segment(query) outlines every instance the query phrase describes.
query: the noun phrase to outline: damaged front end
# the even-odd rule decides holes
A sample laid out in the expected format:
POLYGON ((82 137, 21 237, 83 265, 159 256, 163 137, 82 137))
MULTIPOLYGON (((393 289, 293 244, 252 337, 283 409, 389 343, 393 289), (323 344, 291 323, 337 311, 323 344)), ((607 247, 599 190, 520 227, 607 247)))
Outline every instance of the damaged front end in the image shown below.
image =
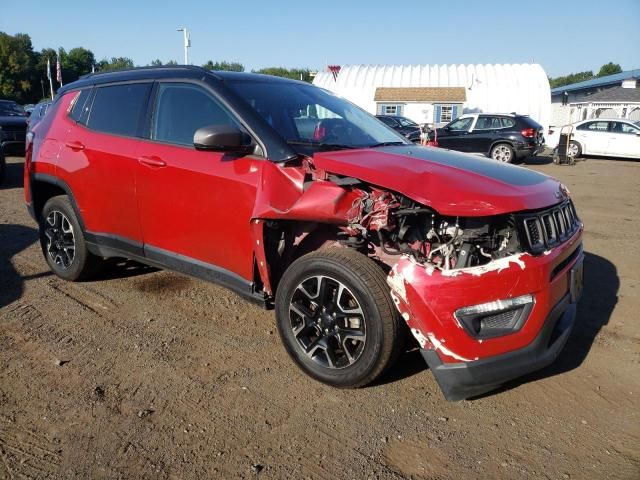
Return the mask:
POLYGON ((446 397, 452 401, 483 393, 522 373, 551 363, 564 344, 573 321, 561 321, 574 301, 570 294, 570 278, 583 256, 580 242, 582 225, 569 198, 552 208, 522 213, 479 217, 445 216, 402 195, 373 187, 359 186, 358 195, 349 212, 349 225, 340 228, 339 241, 342 245, 357 249, 389 267, 388 282, 395 305, 418 342, 446 397), (519 361, 509 360, 516 368, 505 372, 490 361, 486 369, 479 366, 491 359, 522 352, 535 343, 536 350, 519 361), (496 374, 469 374, 475 369, 485 372, 487 368, 496 374))

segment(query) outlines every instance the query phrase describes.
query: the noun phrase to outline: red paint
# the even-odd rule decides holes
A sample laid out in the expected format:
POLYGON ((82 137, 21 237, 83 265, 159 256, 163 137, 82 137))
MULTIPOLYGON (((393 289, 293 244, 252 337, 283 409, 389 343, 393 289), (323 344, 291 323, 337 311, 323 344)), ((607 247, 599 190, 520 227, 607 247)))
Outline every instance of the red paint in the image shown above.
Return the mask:
MULTIPOLYGON (((319 153, 314 156, 314 165, 329 172, 357 178, 365 181, 403 194, 415 201, 431 207, 443 215, 460 216, 487 216, 543 208, 557 203, 558 199, 555 195, 559 188, 559 181, 548 177, 541 182, 531 185, 521 186, 502 181, 447 164, 447 158, 469 158, 481 165, 485 162, 491 167, 498 167, 493 160, 471 157, 441 149, 426 149, 415 147, 415 152, 423 156, 430 156, 441 160, 437 162, 393 152, 393 150, 353 150, 319 153)), ((518 170, 524 167, 500 165, 499 168, 513 169, 514 174, 519 174, 518 170)))
MULTIPOLYGON (((406 301, 394 290, 399 303, 399 312, 409 314, 408 326, 418 329, 426 338, 431 334, 449 350, 468 360, 480 359, 520 349, 531 343, 538 334, 551 309, 567 294, 569 287, 568 273, 575 261, 570 263, 550 281, 552 270, 573 252, 581 244, 582 228, 569 241, 554 249, 548 254, 535 257, 525 253, 518 259, 524 262, 524 269, 513 261, 507 269, 491 271, 477 276, 467 273, 459 273, 454 276, 445 276, 440 270, 434 269, 430 274, 423 265, 414 264, 405 256, 399 261, 396 269, 412 277, 411 282, 405 282, 406 301), (459 325, 453 313, 460 308, 532 293, 535 298, 535 304, 529 317, 520 331, 508 335, 482 340, 474 339, 459 325)), ((459 362, 460 360, 437 350, 443 362, 459 362)), ((426 348, 435 348, 432 344, 426 348)))

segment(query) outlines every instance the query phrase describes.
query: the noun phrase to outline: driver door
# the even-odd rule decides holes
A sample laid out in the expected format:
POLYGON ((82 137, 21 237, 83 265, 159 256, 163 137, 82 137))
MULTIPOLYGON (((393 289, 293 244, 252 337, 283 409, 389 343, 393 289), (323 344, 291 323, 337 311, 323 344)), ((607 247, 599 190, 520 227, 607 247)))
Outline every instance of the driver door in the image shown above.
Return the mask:
POLYGON ((467 138, 474 122, 474 117, 463 117, 452 122, 438 131, 438 144, 440 147, 447 148, 463 152, 468 151, 467 138))
POLYGON ((241 125, 212 93, 199 84, 172 82, 157 83, 149 140, 142 141, 137 160, 137 196, 145 253, 148 258, 183 271, 193 268, 201 273, 224 276, 231 272, 251 281, 253 268, 253 249, 249 227, 263 160, 257 157, 196 150, 193 145, 193 135, 198 128, 210 125, 241 125))

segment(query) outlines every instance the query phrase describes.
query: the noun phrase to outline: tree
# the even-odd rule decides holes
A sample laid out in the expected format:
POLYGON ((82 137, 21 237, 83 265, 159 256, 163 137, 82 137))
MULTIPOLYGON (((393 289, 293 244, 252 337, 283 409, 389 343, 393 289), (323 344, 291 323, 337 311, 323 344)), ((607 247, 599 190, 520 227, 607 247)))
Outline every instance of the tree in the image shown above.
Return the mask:
POLYGON ((129 69, 134 67, 133 60, 127 57, 112 57, 110 60, 106 58, 102 59, 98 64, 98 71, 109 71, 129 69))
POLYGON ((81 76, 90 73, 95 63, 95 58, 93 52, 81 47, 72 48, 64 57, 61 53, 61 64, 64 83, 68 83, 76 80, 81 76))
POLYGON ((313 81, 312 80, 311 71, 307 68, 303 69, 297 68, 288 69, 283 67, 268 67, 257 70, 251 70, 255 73, 258 73, 282 77, 309 82, 313 81))
POLYGON ((574 73, 564 76, 549 79, 550 84, 551 88, 555 88, 579 82, 592 79, 594 76, 593 71, 584 71, 582 72, 574 73))
POLYGON ((34 68, 36 60, 31 41, 29 35, 19 33, 12 36, 0 31, 0 97, 12 99, 18 102, 25 103, 31 101, 33 96, 32 91, 35 81, 35 75, 34 68))
POLYGON ((209 70, 220 71, 227 71, 244 72, 245 70, 244 65, 238 62, 216 61, 215 64, 212 60, 208 60, 207 63, 203 64, 202 67, 209 70))
POLYGON ((168 62, 164 63, 159 59, 155 59, 148 65, 150 66, 157 67, 169 65, 176 65, 178 64, 177 61, 173 60, 169 60, 168 62))
POLYGON ((623 72, 622 71, 621 65, 610 62, 601 67, 597 75, 597 77, 601 77, 619 73, 623 72))

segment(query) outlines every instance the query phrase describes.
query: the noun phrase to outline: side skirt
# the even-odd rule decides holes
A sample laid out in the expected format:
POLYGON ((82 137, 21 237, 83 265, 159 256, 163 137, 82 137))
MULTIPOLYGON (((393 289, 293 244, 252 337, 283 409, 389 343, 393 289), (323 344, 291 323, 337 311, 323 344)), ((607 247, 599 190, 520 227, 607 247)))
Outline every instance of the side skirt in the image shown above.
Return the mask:
POLYGON ((255 291, 255 284, 230 271, 192 258, 162 249, 132 241, 118 236, 100 233, 84 232, 85 237, 89 251, 95 255, 102 257, 124 257, 157 268, 170 270, 220 285, 240 295, 244 298, 265 308, 269 305, 263 293, 255 291))

